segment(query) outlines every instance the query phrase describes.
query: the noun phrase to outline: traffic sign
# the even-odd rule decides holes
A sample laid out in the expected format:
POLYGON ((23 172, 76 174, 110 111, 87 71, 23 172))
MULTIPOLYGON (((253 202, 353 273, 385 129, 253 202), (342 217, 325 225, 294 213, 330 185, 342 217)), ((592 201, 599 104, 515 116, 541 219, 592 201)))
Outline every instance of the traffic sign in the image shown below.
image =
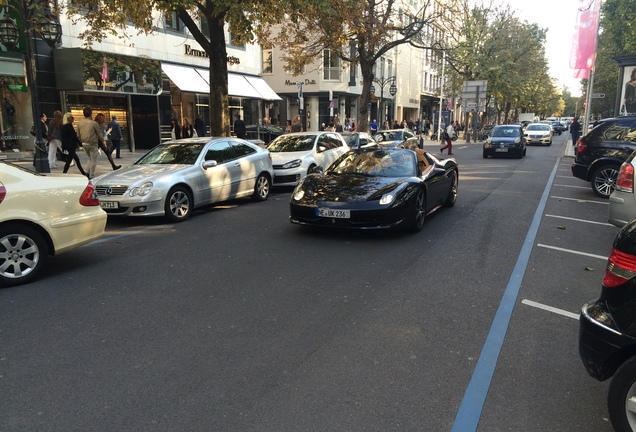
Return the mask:
POLYGON ((605 94, 603 93, 592 93, 591 96, 593 98, 605 98, 605 94))

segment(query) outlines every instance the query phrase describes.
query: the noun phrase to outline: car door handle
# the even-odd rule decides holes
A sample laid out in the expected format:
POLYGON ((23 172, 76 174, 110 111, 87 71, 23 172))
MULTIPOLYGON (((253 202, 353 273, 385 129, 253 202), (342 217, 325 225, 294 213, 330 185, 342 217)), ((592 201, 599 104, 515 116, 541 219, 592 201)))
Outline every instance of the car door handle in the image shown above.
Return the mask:
POLYGON ((240 162, 235 162, 234 166, 237 167, 241 166, 240 165, 240 162))

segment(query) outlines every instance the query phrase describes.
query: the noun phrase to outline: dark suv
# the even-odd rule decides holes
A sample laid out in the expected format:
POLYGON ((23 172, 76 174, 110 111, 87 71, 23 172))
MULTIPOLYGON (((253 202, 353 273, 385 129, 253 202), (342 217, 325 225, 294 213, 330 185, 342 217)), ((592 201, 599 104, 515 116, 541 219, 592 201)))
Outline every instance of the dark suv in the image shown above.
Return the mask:
POLYGON ((583 306, 580 317, 579 327, 579 354, 588 373, 594 378, 600 381, 613 377, 608 390, 608 409, 611 421, 616 431, 636 431, 636 408, 634 404, 636 400, 636 219, 622 228, 616 236, 607 264, 599 298, 583 306))
POLYGON ((591 183, 592 189, 599 197, 608 198, 614 189, 618 173, 621 165, 636 148, 636 116, 631 115, 602 120, 597 126, 579 139, 575 146, 575 161, 572 165, 572 174, 576 177, 591 183))

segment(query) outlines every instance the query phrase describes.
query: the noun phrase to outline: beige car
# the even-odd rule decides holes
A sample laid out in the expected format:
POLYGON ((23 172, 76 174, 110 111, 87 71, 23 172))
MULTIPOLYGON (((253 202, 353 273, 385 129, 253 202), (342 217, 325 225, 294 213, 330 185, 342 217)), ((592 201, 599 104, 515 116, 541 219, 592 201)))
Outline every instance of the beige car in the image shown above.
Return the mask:
POLYGON ((101 208, 93 185, 84 176, 69 174, 39 174, 8 162, 0 162, 0 285, 9 286, 27 283, 33 280, 44 267, 48 257, 72 250, 97 239, 103 235, 107 219, 107 215, 101 208))

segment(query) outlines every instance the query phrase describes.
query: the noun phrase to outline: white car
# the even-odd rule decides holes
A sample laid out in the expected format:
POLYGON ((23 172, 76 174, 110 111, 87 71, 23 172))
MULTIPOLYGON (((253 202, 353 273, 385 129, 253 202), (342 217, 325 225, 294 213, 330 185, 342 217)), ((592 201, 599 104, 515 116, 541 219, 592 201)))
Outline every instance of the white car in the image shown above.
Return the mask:
POLYGON ((272 162, 268 151, 242 139, 226 137, 200 137, 165 142, 153 148, 132 165, 97 177, 93 180, 103 209, 110 215, 123 216, 164 216, 171 222, 185 221, 192 213, 194 208, 236 198, 250 197, 257 202, 268 199, 273 175, 272 162))
POLYGON ((85 176, 70 174, 39 174, 8 162, 0 162, 0 285, 11 286, 30 282, 40 273, 50 255, 55 255, 72 250, 97 239, 103 235, 107 218, 106 213, 100 208, 98 199, 92 184, 85 176))
POLYGON ((301 132, 282 135, 272 141, 267 148, 271 154, 274 171, 274 186, 295 186, 314 167, 319 166, 325 169, 350 149, 340 134, 335 132, 301 132))
POLYGON ((552 144, 553 131, 551 126, 546 123, 530 123, 526 128, 524 132, 528 145, 533 144, 543 144, 549 146, 552 144))

